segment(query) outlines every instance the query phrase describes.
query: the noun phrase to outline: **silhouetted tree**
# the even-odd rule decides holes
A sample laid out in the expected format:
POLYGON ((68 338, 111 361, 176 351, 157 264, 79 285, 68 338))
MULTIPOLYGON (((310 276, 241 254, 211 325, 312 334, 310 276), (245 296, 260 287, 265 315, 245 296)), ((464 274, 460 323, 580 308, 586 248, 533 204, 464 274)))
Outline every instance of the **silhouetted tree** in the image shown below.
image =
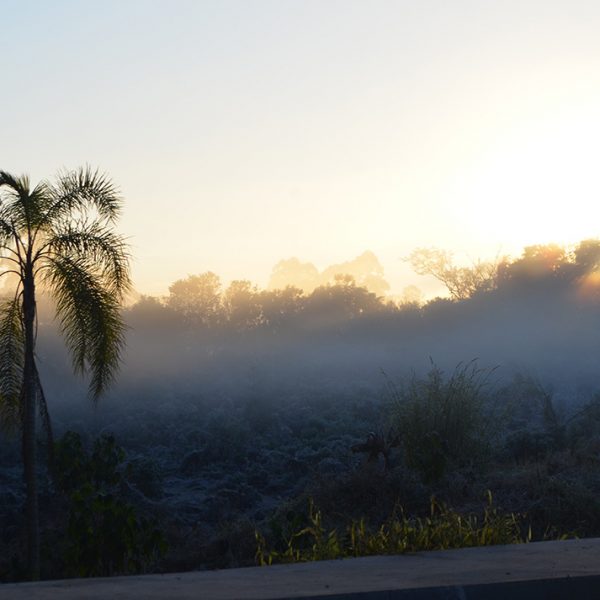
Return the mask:
POLYGON ((295 287, 300 289, 307 293, 312 292, 319 284, 319 273, 316 267, 311 263, 303 263, 296 257, 280 261, 274 266, 268 286, 269 289, 283 289, 289 286, 295 287))
POLYGON ((123 238, 111 230, 120 213, 121 199, 113 183, 105 176, 87 168, 60 174, 54 183, 42 182, 32 189, 28 178, 0 172, 0 252, 7 267, 0 275, 15 275, 14 294, 0 306, 0 405, 5 418, 20 418, 26 499, 27 539, 29 576, 38 580, 40 572, 39 549, 39 512, 36 473, 36 409, 40 411, 43 423, 51 439, 50 419, 35 359, 37 303, 36 290, 40 285, 54 296, 58 318, 76 370, 91 372, 90 395, 96 400, 115 376, 124 342, 124 328, 120 313, 121 299, 130 286, 128 256, 123 238))
POLYGON ((413 285, 408 286, 404 287, 402 297, 400 303, 403 305, 412 305, 419 306, 423 304, 423 300, 424 296, 422 291, 417 287, 413 285))
POLYGON ((563 268, 568 262, 568 256, 564 248, 556 244, 549 244, 545 245, 534 245, 524 248, 523 252, 520 258, 510 262, 504 262, 500 269, 500 274, 502 282, 504 283, 510 280, 522 283, 527 282, 532 283, 555 278, 561 274, 563 268))
POLYGON ((594 239, 582 240, 573 252, 575 264, 579 267, 581 274, 585 274, 599 270, 600 264, 600 240, 594 239))
POLYGON ((283 289, 267 290, 260 292, 259 299, 261 306, 263 324, 267 327, 275 331, 291 321, 303 311, 305 300, 302 290, 296 287, 288 286, 283 289))
POLYGON ((365 288, 379 296, 383 296, 388 293, 390 287, 387 281, 385 280, 383 267, 373 252, 369 251, 365 251, 364 253, 352 260, 342 263, 329 266, 320 274, 320 280, 322 285, 331 284, 335 282, 336 276, 343 275, 348 275, 352 277, 358 287, 365 288))
POLYGON ((168 306, 183 315, 188 322, 208 326, 214 326, 222 321, 223 313, 223 308, 221 296, 221 285, 220 278, 214 273, 209 271, 199 275, 192 275, 173 283, 169 288, 170 295, 167 301, 168 306))
POLYGON ((335 284, 317 287, 307 299, 305 313, 314 325, 326 326, 357 318, 362 315, 376 312, 383 309, 384 305, 376 295, 363 287, 358 287, 352 277, 348 275, 338 275, 335 280, 335 284))
POLYGON ((223 295, 223 303, 229 323, 237 330, 242 330, 254 328, 260 323, 261 315, 261 309, 258 290, 249 280, 233 280, 223 295))
POLYGON ((383 296, 388 293, 390 287, 384 276, 383 267, 373 252, 365 251, 364 253, 352 260, 328 266, 320 273, 312 263, 303 263, 296 258, 283 260, 275 265, 268 285, 269 289, 283 289, 288 286, 294 286, 309 294, 320 286, 334 285, 337 276, 350 276, 355 282, 358 287, 366 288, 378 296, 383 296))
POLYGON ((457 267, 453 265, 452 253, 435 248, 418 248, 411 253, 407 260, 418 275, 431 275, 445 285, 453 300, 464 300, 478 292, 489 291, 497 286, 498 264, 490 262, 477 261, 470 267, 457 267))
POLYGON ((179 314, 175 311, 155 297, 151 296, 142 295, 137 302, 126 310, 125 314, 127 323, 137 330, 142 331, 149 328, 154 329, 170 329, 183 326, 183 320, 179 314))

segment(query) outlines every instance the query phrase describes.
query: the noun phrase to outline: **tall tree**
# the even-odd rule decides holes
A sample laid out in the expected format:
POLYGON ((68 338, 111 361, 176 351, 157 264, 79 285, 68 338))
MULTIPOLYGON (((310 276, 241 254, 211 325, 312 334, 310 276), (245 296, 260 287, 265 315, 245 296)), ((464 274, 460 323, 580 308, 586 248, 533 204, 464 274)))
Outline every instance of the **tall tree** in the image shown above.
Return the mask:
POLYGON ((305 293, 311 293, 319 284, 319 270, 311 263, 302 263, 297 257, 279 261, 273 268, 268 286, 269 290, 284 289, 289 286, 295 287, 301 290, 305 293))
POLYGON ((188 322, 209 327, 219 324, 223 317, 223 308, 221 294, 221 279, 214 273, 209 271, 198 275, 191 275, 186 278, 174 282, 169 288, 170 295, 167 301, 169 307, 183 315, 188 322))
POLYGON ((236 330, 241 331, 254 328, 261 322, 261 316, 260 295, 256 286, 253 286, 251 282, 247 280, 234 280, 225 291, 223 295, 223 305, 231 327, 236 330))
POLYGON ((36 293, 40 289, 54 296, 58 319, 76 371, 90 373, 90 397, 96 401, 115 376, 124 342, 125 327, 120 314, 121 299, 130 286, 128 251, 124 239, 112 230, 121 210, 121 198, 112 181, 100 172, 86 168, 58 174, 54 182, 44 181, 32 188, 27 176, 17 177, 0 170, 0 264, 4 265, 0 277, 8 276, 14 284, 10 297, 0 305, 0 405, 4 419, 12 417, 20 423, 26 498, 27 556, 30 579, 38 579, 40 574, 38 494, 36 472, 36 411, 40 412, 41 420, 51 438, 50 420, 36 362, 36 293))

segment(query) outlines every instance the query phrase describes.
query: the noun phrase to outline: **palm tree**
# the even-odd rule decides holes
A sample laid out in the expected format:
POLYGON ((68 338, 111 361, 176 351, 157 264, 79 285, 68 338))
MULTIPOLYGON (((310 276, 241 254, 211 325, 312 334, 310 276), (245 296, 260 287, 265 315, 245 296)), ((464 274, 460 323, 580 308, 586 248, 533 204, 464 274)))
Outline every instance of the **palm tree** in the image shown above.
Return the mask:
POLYGON ((48 433, 51 447, 50 419, 37 367, 35 350, 37 329, 36 288, 49 293, 55 300, 57 317, 76 371, 90 373, 90 396, 96 401, 115 376, 124 342, 125 327, 120 314, 121 299, 130 286, 129 257, 124 239, 112 230, 121 208, 121 199, 115 186, 105 175, 87 168, 59 173, 54 182, 43 181, 32 189, 27 176, 17 177, 0 170, 0 272, 0 277, 7 276, 14 285, 10 296, 0 304, 0 405, 2 417, 20 425, 26 493, 27 551, 29 577, 39 580, 39 514, 36 472, 36 411, 40 412, 42 423, 48 433))

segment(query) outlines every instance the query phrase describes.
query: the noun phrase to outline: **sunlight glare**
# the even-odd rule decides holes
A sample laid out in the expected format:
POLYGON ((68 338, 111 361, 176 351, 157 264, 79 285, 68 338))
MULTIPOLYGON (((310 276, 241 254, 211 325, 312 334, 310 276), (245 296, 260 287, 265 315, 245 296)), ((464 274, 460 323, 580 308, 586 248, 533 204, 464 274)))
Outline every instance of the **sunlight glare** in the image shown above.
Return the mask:
POLYGON ((552 242, 568 244, 600 235, 600 184, 598 166, 600 131, 600 119, 573 114, 561 119, 507 132, 466 171, 462 173, 458 182, 456 203, 464 202, 464 212, 460 217, 469 221, 468 227, 479 232, 483 239, 490 238, 500 241, 506 249, 512 252, 527 245, 552 242))

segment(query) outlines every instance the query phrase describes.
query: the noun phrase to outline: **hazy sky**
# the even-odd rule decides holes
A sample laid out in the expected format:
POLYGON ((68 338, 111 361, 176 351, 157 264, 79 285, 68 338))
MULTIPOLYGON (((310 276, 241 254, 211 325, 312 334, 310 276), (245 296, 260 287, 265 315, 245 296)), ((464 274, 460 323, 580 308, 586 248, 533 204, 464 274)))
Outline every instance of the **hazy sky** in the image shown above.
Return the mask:
POLYGON ((455 250, 462 259, 517 252, 523 245, 554 240, 565 243, 600 234, 600 1, 386 0, 160 1, 52 1, 0 0, 2 74, 0 88, 0 168, 38 178, 86 163, 107 171, 122 188, 127 207, 119 229, 132 239, 135 284, 142 292, 163 293, 174 279, 212 269, 227 279, 245 277, 264 285, 275 261, 295 255, 320 267, 347 260, 369 248, 379 256, 395 291, 419 280, 400 259, 416 247, 433 245, 455 250))

